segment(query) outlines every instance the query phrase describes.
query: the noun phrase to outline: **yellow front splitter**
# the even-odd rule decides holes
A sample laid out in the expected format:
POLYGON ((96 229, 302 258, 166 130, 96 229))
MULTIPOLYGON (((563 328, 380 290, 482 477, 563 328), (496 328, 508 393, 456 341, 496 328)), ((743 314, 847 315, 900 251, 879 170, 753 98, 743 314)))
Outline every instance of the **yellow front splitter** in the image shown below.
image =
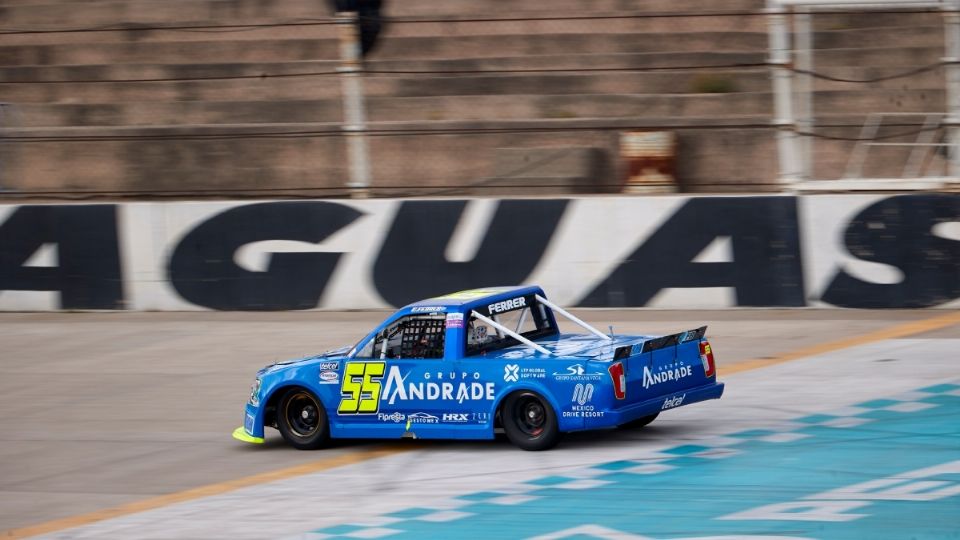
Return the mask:
POLYGON ((264 443, 264 439, 259 437, 255 437, 250 435, 245 431, 244 427, 238 427, 232 434, 233 438, 245 442, 257 444, 261 444, 264 443))

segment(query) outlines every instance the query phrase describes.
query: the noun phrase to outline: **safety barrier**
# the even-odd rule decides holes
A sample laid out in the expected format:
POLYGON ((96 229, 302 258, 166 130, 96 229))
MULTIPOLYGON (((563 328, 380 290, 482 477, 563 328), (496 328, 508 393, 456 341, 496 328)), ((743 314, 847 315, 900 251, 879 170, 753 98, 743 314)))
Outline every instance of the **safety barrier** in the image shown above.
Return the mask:
POLYGON ((588 307, 713 308, 745 307, 960 308, 960 194, 929 193, 904 195, 582 197, 550 199, 433 199, 185 202, 155 203, 0 205, 0 310, 330 310, 385 308, 460 289, 505 284, 538 283, 561 305, 588 307))

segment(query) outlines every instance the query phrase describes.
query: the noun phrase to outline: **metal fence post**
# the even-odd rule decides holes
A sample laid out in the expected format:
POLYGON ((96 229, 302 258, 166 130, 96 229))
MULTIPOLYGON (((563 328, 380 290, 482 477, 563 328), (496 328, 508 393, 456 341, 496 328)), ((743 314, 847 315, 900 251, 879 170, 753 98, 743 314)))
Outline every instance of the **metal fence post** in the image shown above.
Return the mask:
POLYGON ((366 135, 366 120, 362 78, 363 71, 357 12, 338 12, 336 16, 339 27, 341 65, 338 69, 342 84, 344 116, 343 130, 346 134, 348 151, 349 169, 349 179, 348 186, 351 190, 351 196, 360 198, 368 196, 371 183, 371 172, 366 135))
MULTIPOLYGON (((814 84, 813 78, 810 74, 813 70, 813 39, 811 15, 809 8, 799 7, 794 15, 794 27, 796 67, 807 73, 797 74, 794 78, 795 111, 797 128, 801 133, 812 133, 814 128, 813 98, 814 84)), ((812 147, 814 143, 813 139, 809 136, 796 135, 797 163, 799 176, 804 180, 809 180, 813 177, 812 162, 812 147)))
POLYGON ((945 43, 945 54, 946 104, 947 115, 943 122, 947 132, 947 142, 951 145, 947 148, 948 164, 948 176, 955 179, 960 178, 960 123, 960 12, 960 0, 950 0, 944 3, 945 43))
POLYGON ((798 181, 799 169, 797 165, 796 128, 793 106, 791 62, 791 54, 788 22, 785 8, 774 1, 770 1, 767 9, 769 25, 770 56, 768 61, 773 67, 774 113, 773 125, 777 128, 777 142, 779 162, 779 179, 782 184, 790 185, 798 181))

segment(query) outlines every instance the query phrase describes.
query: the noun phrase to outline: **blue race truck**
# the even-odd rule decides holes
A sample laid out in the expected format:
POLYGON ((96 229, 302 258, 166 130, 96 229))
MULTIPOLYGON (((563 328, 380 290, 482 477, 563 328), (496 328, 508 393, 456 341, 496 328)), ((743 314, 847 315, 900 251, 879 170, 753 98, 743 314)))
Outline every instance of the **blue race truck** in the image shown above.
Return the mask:
POLYGON ((267 426, 277 428, 285 440, 298 449, 322 448, 330 438, 378 438, 492 439, 501 430, 516 446, 528 450, 551 449, 565 432, 650 424, 663 410, 721 397, 725 386, 717 380, 712 348, 705 338, 705 327, 666 336, 606 335, 548 300, 540 287, 530 286, 475 289, 421 301, 400 309, 354 345, 317 355, 267 366, 257 373, 246 408, 244 425, 232 434, 241 441, 261 443, 267 426), (588 334, 561 334, 556 317, 560 315, 586 330, 588 334))

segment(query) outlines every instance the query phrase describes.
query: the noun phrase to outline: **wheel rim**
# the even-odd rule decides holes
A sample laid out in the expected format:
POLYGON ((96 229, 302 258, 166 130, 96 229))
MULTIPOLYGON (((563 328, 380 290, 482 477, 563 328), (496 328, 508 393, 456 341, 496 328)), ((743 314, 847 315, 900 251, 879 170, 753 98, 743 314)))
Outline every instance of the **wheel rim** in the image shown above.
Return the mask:
POLYGON ((313 397, 308 394, 303 392, 299 392, 291 397, 287 402, 284 416, 289 427, 294 435, 303 438, 307 438, 316 433, 320 426, 319 405, 313 397))
POLYGON ((522 396, 518 401, 514 409, 514 416, 516 424, 523 433, 531 437, 537 437, 543 433, 547 420, 546 410, 542 402, 534 396, 522 396))

